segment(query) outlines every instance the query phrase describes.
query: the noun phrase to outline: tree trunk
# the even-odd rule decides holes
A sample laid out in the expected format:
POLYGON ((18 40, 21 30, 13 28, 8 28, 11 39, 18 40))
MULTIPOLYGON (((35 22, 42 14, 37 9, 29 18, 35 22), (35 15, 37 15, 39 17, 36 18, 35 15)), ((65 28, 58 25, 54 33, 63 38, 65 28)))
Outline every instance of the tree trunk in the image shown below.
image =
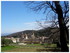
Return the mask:
POLYGON ((58 15, 58 19, 60 30, 60 39, 61 47, 61 51, 66 52, 70 51, 69 50, 67 46, 67 42, 66 37, 67 33, 66 35, 66 26, 64 22, 63 15, 63 13, 61 7, 59 3, 59 1, 54 1, 56 9, 56 11, 58 15))

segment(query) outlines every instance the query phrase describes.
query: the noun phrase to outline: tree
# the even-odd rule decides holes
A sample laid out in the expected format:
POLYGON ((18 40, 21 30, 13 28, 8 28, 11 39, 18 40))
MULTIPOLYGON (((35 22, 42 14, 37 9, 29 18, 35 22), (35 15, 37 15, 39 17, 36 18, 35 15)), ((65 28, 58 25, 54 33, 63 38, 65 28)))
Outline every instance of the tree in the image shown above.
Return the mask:
POLYGON ((67 31, 66 27, 63 16, 63 12, 60 4, 59 5, 59 0, 58 2, 54 1, 56 7, 56 11, 58 15, 58 19, 60 28, 60 36, 61 48, 62 51, 68 51, 68 49, 66 39, 66 29, 67 31))
POLYGON ((12 42, 13 44, 12 40, 8 39, 5 39, 4 37, 2 38, 1 39, 1 45, 3 46, 7 46, 11 44, 12 42))
MULTIPOLYGON (((44 10, 44 13, 46 13, 48 11, 48 14, 51 13, 57 16, 56 16, 55 19, 58 19, 59 28, 60 28, 60 43, 61 43, 61 51, 66 52, 69 51, 69 48, 67 47, 67 37, 69 38, 69 32, 68 32, 68 29, 67 29, 66 24, 64 20, 65 18, 69 18, 69 2, 68 1, 62 1, 60 2, 60 1, 37 1, 37 2, 33 1, 31 2, 33 6, 31 6, 32 8, 31 9, 33 9, 34 11, 41 11, 42 10, 43 11, 44 10), (42 9, 44 9, 42 10, 42 9), (34 4, 34 5, 33 4, 34 4), (48 10, 47 10, 48 9, 48 10)), ((49 16, 46 14, 47 17, 49 16)))

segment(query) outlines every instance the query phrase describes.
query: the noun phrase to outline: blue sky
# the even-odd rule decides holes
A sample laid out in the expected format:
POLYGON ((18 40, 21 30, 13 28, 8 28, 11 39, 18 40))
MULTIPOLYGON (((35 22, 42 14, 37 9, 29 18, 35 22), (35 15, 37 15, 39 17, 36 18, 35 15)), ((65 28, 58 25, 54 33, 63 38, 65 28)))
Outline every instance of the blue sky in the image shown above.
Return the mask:
POLYGON ((1 21, 2 33, 12 33, 21 31, 28 30, 37 29, 37 25, 38 26, 36 22, 36 20, 38 20, 42 19, 46 17, 46 15, 44 15, 44 14, 40 12, 38 13, 39 12, 34 12, 34 11, 27 7, 27 5, 25 5, 25 3, 21 1, 2 1, 1 4, 1 21))

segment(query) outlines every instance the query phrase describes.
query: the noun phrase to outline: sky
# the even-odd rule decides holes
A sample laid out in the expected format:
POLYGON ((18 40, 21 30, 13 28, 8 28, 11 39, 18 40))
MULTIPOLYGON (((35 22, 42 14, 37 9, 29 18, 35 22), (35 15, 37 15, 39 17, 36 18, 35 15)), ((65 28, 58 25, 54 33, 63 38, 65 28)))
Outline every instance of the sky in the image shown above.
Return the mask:
POLYGON ((40 12, 38 13, 39 12, 34 12, 33 10, 28 7, 28 5, 27 5, 22 1, 2 1, 1 4, 1 33, 13 33, 26 30, 33 30, 38 29, 38 23, 37 25, 36 20, 38 20, 42 19, 46 17, 46 15, 40 12))

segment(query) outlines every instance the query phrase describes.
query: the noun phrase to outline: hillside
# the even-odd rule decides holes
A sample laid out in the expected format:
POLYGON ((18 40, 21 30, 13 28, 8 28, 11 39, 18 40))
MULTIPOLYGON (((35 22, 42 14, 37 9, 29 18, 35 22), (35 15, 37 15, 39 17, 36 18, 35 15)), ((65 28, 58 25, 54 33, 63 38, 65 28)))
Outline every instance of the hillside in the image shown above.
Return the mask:
POLYGON ((51 33, 58 31, 58 28, 44 28, 46 29, 34 30, 27 30, 19 32, 14 33, 9 35, 5 35, 8 37, 21 37, 22 33, 24 36, 24 34, 28 34, 28 36, 32 35, 34 33, 35 36, 38 37, 43 36, 47 36, 47 37, 51 35, 51 33))

